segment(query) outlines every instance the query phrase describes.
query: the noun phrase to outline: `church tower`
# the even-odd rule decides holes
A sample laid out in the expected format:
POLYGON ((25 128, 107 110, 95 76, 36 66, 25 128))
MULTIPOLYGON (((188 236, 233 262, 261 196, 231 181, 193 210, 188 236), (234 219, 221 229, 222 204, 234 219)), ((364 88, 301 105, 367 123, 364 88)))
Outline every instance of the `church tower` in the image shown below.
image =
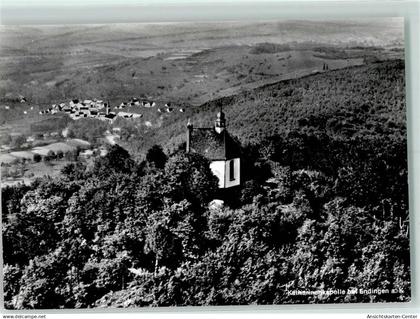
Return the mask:
POLYGON ((224 114, 221 109, 220 112, 217 113, 217 118, 215 122, 215 131, 220 134, 220 133, 224 131, 226 127, 226 123, 225 114, 224 114))

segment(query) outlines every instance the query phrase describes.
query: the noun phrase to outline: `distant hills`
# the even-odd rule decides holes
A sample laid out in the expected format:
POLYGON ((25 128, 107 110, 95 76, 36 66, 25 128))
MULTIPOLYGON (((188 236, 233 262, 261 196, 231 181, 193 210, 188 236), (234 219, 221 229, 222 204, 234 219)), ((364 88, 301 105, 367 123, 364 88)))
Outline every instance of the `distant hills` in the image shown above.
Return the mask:
POLYGON ((381 19, 363 19, 348 21, 328 21, 305 20, 252 23, 248 22, 129 24, 46 26, 3 26, 0 30, 0 100, 7 96, 26 96, 32 104, 46 104, 74 98, 94 98, 115 100, 115 104, 131 96, 142 96, 165 100, 169 99, 196 105, 215 98, 238 93, 238 88, 255 83, 254 87, 296 76, 294 72, 311 71, 322 66, 327 58, 333 68, 361 64, 357 57, 377 55, 387 58, 397 55, 392 49, 403 47, 403 19, 381 19), (331 58, 309 50, 324 46, 345 49, 359 47, 359 52, 354 52, 347 61, 342 56, 335 56, 335 63, 331 58), (266 43, 277 49, 269 51, 259 50, 262 43, 266 43), (380 52, 373 52, 375 46, 386 50, 380 52), (279 47, 288 49, 278 51, 279 47))

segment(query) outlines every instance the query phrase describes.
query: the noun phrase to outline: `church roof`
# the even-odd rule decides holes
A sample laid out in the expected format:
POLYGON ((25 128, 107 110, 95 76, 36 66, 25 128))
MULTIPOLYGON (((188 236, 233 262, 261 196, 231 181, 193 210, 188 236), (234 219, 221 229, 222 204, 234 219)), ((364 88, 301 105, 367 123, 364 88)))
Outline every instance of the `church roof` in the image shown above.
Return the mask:
POLYGON ((225 160, 240 157, 240 145, 238 141, 231 136, 229 134, 225 129, 221 133, 217 133, 214 128, 191 128, 190 151, 198 153, 206 157, 211 160, 225 160))

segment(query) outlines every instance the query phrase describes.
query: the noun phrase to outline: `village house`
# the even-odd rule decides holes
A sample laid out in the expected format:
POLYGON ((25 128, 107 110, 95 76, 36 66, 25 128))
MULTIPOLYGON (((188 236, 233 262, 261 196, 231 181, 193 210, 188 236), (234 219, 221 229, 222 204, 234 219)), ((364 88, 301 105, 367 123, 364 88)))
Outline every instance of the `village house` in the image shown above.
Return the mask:
POLYGON ((142 117, 142 114, 137 113, 123 112, 119 112, 117 115, 117 116, 125 118, 138 118, 142 117))
POLYGON ((189 121, 187 125, 187 134, 186 153, 198 153, 204 156, 210 160, 210 167, 213 173, 219 180, 219 188, 228 188, 240 185, 241 180, 240 173, 240 156, 241 150, 239 142, 229 134, 226 128, 226 122, 225 115, 221 110, 217 115, 214 127, 210 128, 194 128, 192 123, 189 121))
POLYGON ((83 151, 79 153, 79 156, 84 159, 88 159, 93 156, 94 156, 94 151, 89 149, 84 151, 83 151))
POLYGON ((116 117, 116 114, 112 112, 111 112, 107 114, 104 114, 106 115, 102 118, 107 121, 111 124, 112 124, 116 117))

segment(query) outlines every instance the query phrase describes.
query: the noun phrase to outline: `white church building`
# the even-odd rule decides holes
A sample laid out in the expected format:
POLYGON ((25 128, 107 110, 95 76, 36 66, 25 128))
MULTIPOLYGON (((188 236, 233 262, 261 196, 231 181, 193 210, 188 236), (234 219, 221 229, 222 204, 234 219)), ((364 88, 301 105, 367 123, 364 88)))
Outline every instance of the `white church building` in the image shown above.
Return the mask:
POLYGON ((241 180, 240 171, 240 144, 228 132, 226 128, 226 122, 225 115, 221 110, 217 115, 214 127, 210 128, 195 128, 189 120, 187 126, 187 139, 186 152, 193 152, 198 153, 208 158, 211 162, 210 167, 214 175, 218 177, 219 181, 219 188, 228 188, 240 185, 241 180))

